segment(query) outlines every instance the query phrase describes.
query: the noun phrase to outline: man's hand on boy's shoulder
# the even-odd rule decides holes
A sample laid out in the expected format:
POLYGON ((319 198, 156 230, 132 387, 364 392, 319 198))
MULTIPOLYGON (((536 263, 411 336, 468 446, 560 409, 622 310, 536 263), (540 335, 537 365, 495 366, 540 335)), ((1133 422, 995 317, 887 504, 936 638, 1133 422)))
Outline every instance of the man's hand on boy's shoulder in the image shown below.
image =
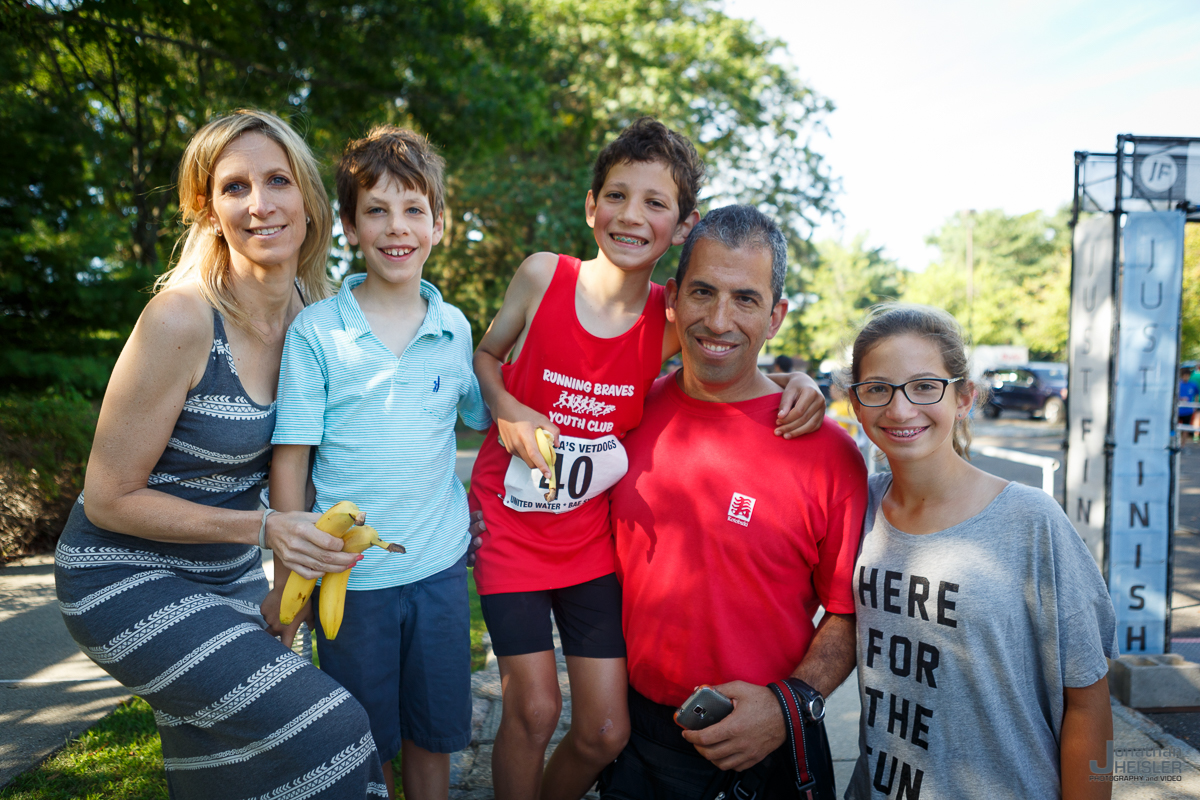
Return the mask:
POLYGON ((775 431, 775 435, 788 439, 817 431, 821 426, 825 414, 826 406, 824 397, 815 381, 803 372, 790 374, 781 396, 775 431))

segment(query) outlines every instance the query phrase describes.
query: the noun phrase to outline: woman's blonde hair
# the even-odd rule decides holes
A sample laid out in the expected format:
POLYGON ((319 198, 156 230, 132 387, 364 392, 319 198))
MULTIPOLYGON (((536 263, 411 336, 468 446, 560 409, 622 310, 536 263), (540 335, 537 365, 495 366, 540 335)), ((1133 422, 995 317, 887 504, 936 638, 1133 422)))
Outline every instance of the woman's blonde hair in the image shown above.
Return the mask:
MULTIPOLYGON (((946 311, 930 306, 901 303, 884 303, 874 307, 854 340, 850 373, 850 383, 860 382, 862 361, 870 351, 886 339, 902 335, 910 335, 929 339, 939 350, 945 367, 951 378, 962 378, 953 388, 960 396, 975 391, 974 405, 982 407, 987 402, 987 389, 971 380, 969 358, 966 339, 958 322, 946 311)), ((953 447, 959 455, 969 459, 972 433, 969 415, 962 419, 956 419, 953 431, 953 447)))
POLYGON ((249 318, 233 294, 229 279, 230 257, 228 242, 216 233, 210 218, 213 194, 212 177, 213 168, 225 148, 238 137, 251 132, 260 133, 275 142, 284 150, 301 194, 308 221, 306 235, 300 250, 297 276, 305 302, 312 302, 329 297, 332 293, 326 268, 332 229, 332 210, 321 180, 316 160, 302 138, 280 117, 255 109, 240 109, 209 122, 192 137, 180 162, 179 175, 179 206, 186 230, 175 247, 181 253, 175 264, 157 279, 155 291, 194 281, 208 303, 230 322, 246 330, 252 330, 249 318))

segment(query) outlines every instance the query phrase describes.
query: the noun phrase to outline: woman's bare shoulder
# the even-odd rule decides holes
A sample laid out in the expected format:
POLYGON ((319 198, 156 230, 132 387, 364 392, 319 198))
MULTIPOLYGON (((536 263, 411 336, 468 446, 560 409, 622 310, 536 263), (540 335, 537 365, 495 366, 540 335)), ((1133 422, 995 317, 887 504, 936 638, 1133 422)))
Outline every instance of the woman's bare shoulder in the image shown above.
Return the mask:
POLYGON ((213 310, 194 285, 185 284, 166 289, 153 297, 143 311, 137 326, 142 337, 161 345, 173 345, 182 350, 198 348, 206 351, 211 344, 213 329, 213 310))

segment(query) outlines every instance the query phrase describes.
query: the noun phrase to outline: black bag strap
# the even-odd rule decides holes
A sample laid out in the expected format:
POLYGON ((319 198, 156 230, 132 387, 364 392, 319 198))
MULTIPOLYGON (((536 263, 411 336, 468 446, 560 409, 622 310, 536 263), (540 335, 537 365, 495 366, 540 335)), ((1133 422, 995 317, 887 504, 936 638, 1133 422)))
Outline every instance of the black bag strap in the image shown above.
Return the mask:
POLYGON ((824 700, 820 693, 799 678, 789 677, 782 681, 770 683, 769 687, 775 692, 783 713, 788 740, 788 750, 791 756, 797 790, 801 796, 812 800, 815 794, 816 779, 809 767, 806 745, 806 726, 820 724, 824 716, 824 700))

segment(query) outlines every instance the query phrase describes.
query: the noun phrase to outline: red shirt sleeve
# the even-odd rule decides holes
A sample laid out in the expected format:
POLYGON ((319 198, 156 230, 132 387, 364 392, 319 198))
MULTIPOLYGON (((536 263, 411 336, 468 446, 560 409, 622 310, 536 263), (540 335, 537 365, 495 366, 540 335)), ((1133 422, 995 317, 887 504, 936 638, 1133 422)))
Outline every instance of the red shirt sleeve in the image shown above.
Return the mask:
POLYGON ((853 573, 860 542, 867 501, 866 473, 860 457, 856 456, 846 464, 848 492, 830 507, 825 537, 818 545, 819 561, 813 575, 814 588, 824 607, 829 612, 841 614, 853 614, 855 610, 853 595, 853 573))

